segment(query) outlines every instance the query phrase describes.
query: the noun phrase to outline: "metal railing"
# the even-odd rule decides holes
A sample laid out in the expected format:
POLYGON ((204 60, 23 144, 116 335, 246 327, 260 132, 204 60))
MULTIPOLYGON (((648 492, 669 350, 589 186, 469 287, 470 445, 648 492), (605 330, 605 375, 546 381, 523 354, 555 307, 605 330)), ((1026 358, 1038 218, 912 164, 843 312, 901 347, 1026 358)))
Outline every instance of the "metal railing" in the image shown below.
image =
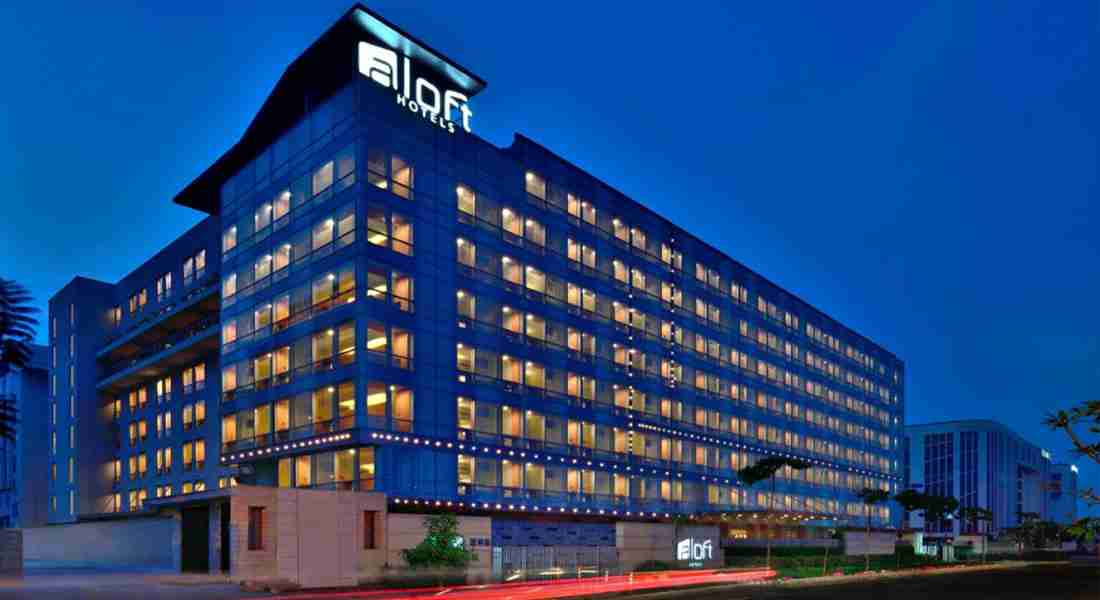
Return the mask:
POLYGON ((198 336, 213 328, 216 335, 216 328, 219 322, 218 317, 208 317, 201 320, 185 329, 175 332, 155 343, 143 347, 134 355, 122 360, 105 365, 100 378, 105 379, 137 365, 147 359, 155 355, 198 336))

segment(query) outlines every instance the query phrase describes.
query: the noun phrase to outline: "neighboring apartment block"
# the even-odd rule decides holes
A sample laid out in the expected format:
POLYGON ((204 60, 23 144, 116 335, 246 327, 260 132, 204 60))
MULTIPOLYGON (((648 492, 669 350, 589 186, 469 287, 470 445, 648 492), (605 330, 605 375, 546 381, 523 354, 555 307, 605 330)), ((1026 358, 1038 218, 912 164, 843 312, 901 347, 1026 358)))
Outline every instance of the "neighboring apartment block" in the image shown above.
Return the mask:
POLYGON ((46 441, 48 384, 48 349, 43 346, 33 345, 30 365, 23 369, 10 371, 0 379, 0 402, 9 403, 16 415, 15 438, 11 440, 0 438, 0 528, 38 527, 47 523, 47 480, 43 475, 49 467, 46 441))
MULTIPOLYGON (((738 512, 745 519, 771 505, 798 519, 863 518, 858 489, 900 489, 905 366, 896 356, 604 183, 523 136, 501 149, 470 133, 484 116, 467 105, 486 84, 476 76, 362 7, 354 8, 291 64, 241 139, 174 199, 208 216, 117 283, 76 278, 50 300, 51 390, 50 459, 58 474, 49 481, 50 520, 58 523, 104 513, 146 511, 233 484, 385 492, 392 511, 431 505, 519 520, 534 513, 590 521, 592 539, 615 538, 600 528, 615 521, 738 512), (775 489, 746 489, 734 471, 767 455, 805 457, 813 467, 781 474, 775 489)), ((493 533, 492 545, 507 545, 506 520, 493 533)), ((887 526, 896 516, 881 506, 874 521, 887 526)))
MULTIPOLYGON (((987 531, 996 533, 1019 524, 1021 513, 1033 513, 1042 519, 1068 523, 1067 515, 1076 515, 1075 508, 1055 508, 1056 497, 1051 485, 1071 470, 1064 465, 1052 465, 1050 453, 1026 440, 1000 423, 989 420, 965 420, 906 426, 905 458, 908 486, 927 493, 956 497, 963 507, 980 507, 992 510, 994 521, 987 531)), ((930 534, 951 536, 984 532, 988 526, 958 520, 927 524, 917 515, 909 515, 909 524, 930 534)))

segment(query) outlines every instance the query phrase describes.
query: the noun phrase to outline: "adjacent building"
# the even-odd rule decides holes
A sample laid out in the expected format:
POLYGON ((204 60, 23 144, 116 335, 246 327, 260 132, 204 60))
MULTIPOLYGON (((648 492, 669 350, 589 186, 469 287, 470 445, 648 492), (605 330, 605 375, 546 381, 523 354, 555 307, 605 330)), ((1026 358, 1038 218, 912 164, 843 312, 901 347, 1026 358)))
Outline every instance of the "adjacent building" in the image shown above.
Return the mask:
POLYGON ((925 523, 919 515, 909 515, 909 525, 933 536, 955 536, 974 533, 997 533, 1019 524, 1021 514, 1032 514, 1041 519, 1067 523, 1075 514, 1076 482, 1075 472, 1066 465, 1053 465, 1050 453, 1025 439, 1000 423, 990 420, 963 420, 905 426, 905 457, 907 486, 927 493, 958 498, 960 506, 988 508, 993 514, 993 522, 989 524, 951 520, 938 523, 925 523), (1066 473, 1074 475, 1071 483, 1066 473), (1060 492, 1055 493, 1055 481, 1060 492))
MULTIPOLYGON (((189 231, 115 283, 76 278, 50 300, 50 443, 49 520, 58 523, 187 507, 217 522, 233 485, 381 492, 389 512, 441 509, 493 518, 483 542, 503 564, 517 547, 563 544, 615 548, 615 523, 733 515, 737 536, 800 536, 806 530, 777 524, 862 519, 864 508, 854 494, 864 487, 899 490, 905 371, 899 357, 521 134, 501 149, 474 133, 486 116, 472 107, 484 80, 358 4, 290 65, 239 141, 174 199, 206 216, 189 231), (811 462, 808 470, 781 472, 775 491, 743 487, 735 470, 766 456, 794 456, 811 462), (769 507, 784 516, 765 526, 759 514, 769 507)), ((225 546, 235 537, 211 524, 210 544, 225 546)), ((872 518, 883 527, 898 519, 889 507, 878 507, 872 518)))
POLYGON ((1049 494, 1048 503, 1048 514, 1051 520, 1064 524, 1071 523, 1077 519, 1077 509, 1079 496, 1078 485, 1078 469, 1076 465, 1064 463, 1057 463, 1051 466, 1049 483, 1047 490, 1049 494))
POLYGON ((14 439, 0 438, 0 528, 38 527, 47 523, 47 480, 44 476, 49 467, 45 433, 47 427, 48 371, 48 348, 35 345, 32 349, 30 365, 20 370, 12 370, 0 378, 0 401, 12 408, 17 420, 14 439))

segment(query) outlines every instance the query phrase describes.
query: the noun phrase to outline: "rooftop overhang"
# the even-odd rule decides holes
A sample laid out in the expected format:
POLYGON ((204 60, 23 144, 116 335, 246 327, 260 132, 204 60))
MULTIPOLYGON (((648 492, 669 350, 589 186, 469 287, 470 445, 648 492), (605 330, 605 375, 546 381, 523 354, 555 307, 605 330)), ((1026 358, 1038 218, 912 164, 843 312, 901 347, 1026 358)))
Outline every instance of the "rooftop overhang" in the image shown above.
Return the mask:
POLYGON ((175 203, 211 214, 218 213, 219 195, 222 183, 255 157, 307 113, 357 76, 356 49, 360 41, 371 41, 388 47, 434 73, 440 80, 472 97, 485 88, 485 81, 467 69, 391 23, 361 4, 356 4, 303 53, 289 65, 239 140, 216 161, 174 197, 175 203))

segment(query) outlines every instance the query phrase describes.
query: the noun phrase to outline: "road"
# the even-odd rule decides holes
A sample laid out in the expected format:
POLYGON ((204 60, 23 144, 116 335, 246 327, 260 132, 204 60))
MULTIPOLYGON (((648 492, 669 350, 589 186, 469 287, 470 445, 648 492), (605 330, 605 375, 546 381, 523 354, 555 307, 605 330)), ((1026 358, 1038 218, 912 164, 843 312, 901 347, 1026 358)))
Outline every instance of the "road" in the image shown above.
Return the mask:
MULTIPOLYGON (((514 585, 421 594, 408 591, 341 592, 333 594, 299 594, 296 600, 392 600, 413 598, 439 600, 522 600, 599 598, 598 592, 620 592, 603 598, 646 600, 904 600, 1100 600, 1100 566, 1041 565, 1021 568, 942 574, 925 574, 868 581, 853 577, 833 583, 809 582, 723 585, 719 588, 654 591, 642 589, 652 582, 636 581, 633 587, 620 586, 613 580, 602 586, 595 580, 587 580, 579 585, 572 583, 514 585)), ((0 600, 12 598, 33 598, 37 600, 120 600, 156 598, 200 600, 230 600, 240 598, 276 598, 269 594, 243 594, 237 586, 202 581, 166 583, 166 578, 119 574, 87 575, 80 574, 0 579, 0 600)), ((713 576, 705 583, 715 583, 713 576)))
POLYGON ((626 597, 639 600, 827 600, 949 600, 1100 600, 1100 566, 1041 565, 1028 567, 953 574, 922 575, 875 581, 856 581, 826 585, 799 584, 748 586, 711 591, 695 590, 632 594, 626 597))

